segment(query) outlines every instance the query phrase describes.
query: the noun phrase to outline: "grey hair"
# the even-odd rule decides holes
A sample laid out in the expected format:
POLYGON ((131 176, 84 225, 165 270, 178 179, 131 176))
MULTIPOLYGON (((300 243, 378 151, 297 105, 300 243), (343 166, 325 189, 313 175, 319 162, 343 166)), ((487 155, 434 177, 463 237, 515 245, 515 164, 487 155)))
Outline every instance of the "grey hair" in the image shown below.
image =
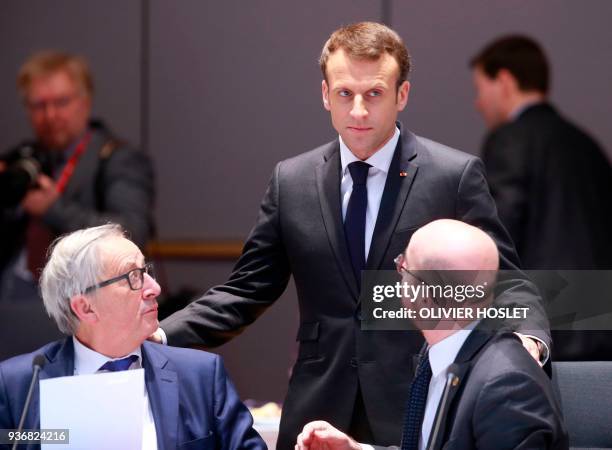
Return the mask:
POLYGON ((104 269, 100 256, 100 247, 106 239, 116 237, 124 237, 125 233, 122 227, 117 224, 110 223, 105 225, 79 230, 63 236, 56 239, 50 248, 50 256, 40 278, 40 288, 45 308, 49 316, 54 319, 61 332, 70 335, 75 334, 79 322, 70 305, 70 300, 73 296, 84 293, 87 288, 98 283, 104 269))

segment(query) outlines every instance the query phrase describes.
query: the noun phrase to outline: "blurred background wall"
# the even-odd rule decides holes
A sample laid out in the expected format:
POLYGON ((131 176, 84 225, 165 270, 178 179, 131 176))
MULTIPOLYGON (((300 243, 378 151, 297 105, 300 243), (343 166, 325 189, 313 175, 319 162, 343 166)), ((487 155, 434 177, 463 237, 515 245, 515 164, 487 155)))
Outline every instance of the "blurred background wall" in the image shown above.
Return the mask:
MULTIPOLYGON (((158 240, 242 241, 250 230, 275 162, 310 149, 335 137, 328 115, 321 106, 318 55, 325 40, 337 26, 361 20, 383 21, 395 28, 405 40, 413 56, 412 90, 408 107, 400 118, 412 131, 477 155, 485 129, 473 106, 473 89, 467 60, 493 37, 512 32, 526 33, 543 43, 553 67, 552 99, 561 111, 593 134, 612 156, 612 30, 609 26, 612 4, 609 0, 572 1, 568 0, 465 0, 431 0, 427 2, 403 0, 181 0, 108 0, 104 2, 76 0, 4 0, 0 6, 0 140, 1 151, 31 135, 15 86, 15 75, 22 61, 35 50, 51 48, 64 49, 87 57, 97 81, 93 115, 104 118, 115 132, 151 154, 157 170, 157 212, 158 240)), ((293 287, 244 334, 219 349, 243 398, 282 401, 292 360, 298 319, 295 291, 293 287)), ((168 259, 161 262, 168 292, 188 285, 199 292, 226 279, 234 262, 226 258, 217 260, 168 259)), ((41 328, 7 313, 0 314, 0 358, 36 348, 38 341, 47 339, 41 328)))

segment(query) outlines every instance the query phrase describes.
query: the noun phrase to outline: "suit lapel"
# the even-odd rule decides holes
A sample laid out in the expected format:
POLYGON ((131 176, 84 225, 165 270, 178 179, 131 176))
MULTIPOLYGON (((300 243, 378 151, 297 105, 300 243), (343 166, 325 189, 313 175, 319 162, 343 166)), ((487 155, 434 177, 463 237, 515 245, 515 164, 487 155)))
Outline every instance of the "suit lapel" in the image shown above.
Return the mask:
POLYGON ((416 156, 416 136, 407 130, 403 130, 390 165, 373 234, 366 266, 366 270, 377 270, 381 268, 382 261, 403 210, 407 197, 417 172, 418 166, 410 161, 416 156))
MULTIPOLYGON (((437 439, 433 448, 439 450, 448 439, 448 433, 452 427, 452 423, 449 423, 448 417, 451 410, 455 410, 456 405, 454 405, 458 392, 463 385, 473 362, 473 359, 487 342, 492 338, 493 334, 487 331, 478 329, 477 326, 470 334, 460 350, 453 365, 455 377, 451 383, 448 393, 448 398, 446 404, 448 405, 441 418, 441 427, 437 439)), ((438 415, 440 414, 441 402, 438 407, 434 421, 434 427, 438 420, 438 415)), ((428 449, 432 442, 433 434, 430 434, 430 441, 428 444, 428 449)))
POLYGON ((357 281, 353 272, 345 237, 342 218, 340 192, 340 176, 341 168, 339 150, 339 142, 336 141, 330 145, 328 150, 324 156, 324 163, 318 166, 316 170, 317 187, 323 219, 329 241, 334 253, 339 268, 354 298, 358 299, 358 290, 357 281))
POLYGON ((448 393, 448 397, 446 403, 448 405, 440 418, 438 417, 441 413, 441 409, 442 403, 439 404, 437 410, 429 438, 430 438, 427 448, 433 448, 435 450, 441 449, 447 439, 446 434, 450 424, 448 422, 449 412, 461 385, 466 377, 470 367, 470 362, 464 362, 459 364, 456 363, 454 372, 455 376, 450 385, 448 393), (434 429, 439 420, 441 425, 434 445, 431 447, 432 443, 434 429))
POLYGON ((157 445, 160 450, 176 448, 178 436, 179 394, 177 376, 176 372, 166 367, 168 361, 166 357, 156 349, 156 345, 145 341, 142 346, 143 366, 145 370, 145 381, 155 425, 157 438, 157 445))
POLYGON ((72 337, 68 337, 63 340, 59 349, 51 349, 46 352, 45 355, 48 361, 41 371, 40 376, 41 379, 46 379, 74 375, 74 347, 72 337))
POLYGON ((72 337, 67 337, 57 346, 51 347, 45 351, 46 363, 39 373, 39 382, 35 385, 26 423, 26 429, 28 424, 33 424, 31 428, 40 428, 40 380, 74 375, 74 349, 72 337))

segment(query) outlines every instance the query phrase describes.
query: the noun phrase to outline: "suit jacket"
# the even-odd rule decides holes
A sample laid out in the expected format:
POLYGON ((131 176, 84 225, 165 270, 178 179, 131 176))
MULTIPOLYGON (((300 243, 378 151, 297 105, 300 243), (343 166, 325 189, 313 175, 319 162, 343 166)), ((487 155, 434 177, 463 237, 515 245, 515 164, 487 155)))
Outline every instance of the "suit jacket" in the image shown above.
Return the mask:
POLYGON ((523 347, 519 339, 513 333, 485 331, 477 328, 468 337, 455 360, 457 383, 451 383, 445 414, 440 414, 440 406, 436 418, 440 415, 441 427, 435 443, 432 434, 427 448, 442 449, 472 450, 481 449, 552 449, 561 450, 570 448, 567 431, 563 422, 561 409, 549 378, 523 347))
MULTIPOLYGON (((500 127, 489 135, 484 144, 483 155, 492 194, 496 201, 500 218, 512 236, 524 269, 612 269, 612 169, 598 144, 585 133, 559 115, 550 104, 541 103, 528 108, 515 120, 500 127)), ((612 360, 612 335, 611 331, 589 330, 575 331, 553 330, 553 348, 552 357, 556 360, 612 360)))
MULTIPOLYGON (((136 244, 143 247, 151 236, 153 229, 152 211, 154 195, 154 181, 151 163, 146 154, 132 149, 122 142, 115 139, 100 122, 92 122, 90 126, 91 138, 89 144, 79 160, 63 194, 42 217, 42 221, 54 235, 59 235, 87 227, 99 225, 112 221, 122 224, 136 244), (106 147, 109 153, 101 156, 101 150, 106 147)), ((25 245, 26 233, 29 217, 20 212, 18 208, 3 208, 0 212, 0 222, 3 232, 0 242, 0 271, 25 245)), ((12 158, 23 146, 19 146, 1 157, 0 160, 12 158)), ((49 151, 37 148, 36 144, 32 144, 41 158, 45 159, 49 151)))
POLYGON ((484 144, 483 155, 492 194, 496 201, 500 218, 512 236, 524 269, 612 269, 612 168, 597 143, 589 136, 559 115, 550 104, 540 103, 527 109, 515 120, 499 127, 488 136, 484 144))
MULTIPOLYGON (((252 426, 252 418, 248 410, 241 402, 232 383, 228 377, 219 356, 194 350, 172 348, 144 342, 142 346, 143 366, 145 373, 145 382, 156 429, 158 449, 236 449, 241 448, 266 449, 265 444, 252 426)), ((32 362, 35 355, 43 354, 47 361, 40 373, 40 380, 74 375, 74 347, 71 337, 51 343, 32 353, 18 356, 0 363, 0 429, 17 429, 32 375, 32 362)), ((39 388, 37 383, 24 427, 28 429, 40 429, 39 388)), ((39 448, 39 445, 30 445, 26 448, 39 448)))
MULTIPOLYGON (((344 431, 349 427, 357 393, 360 388, 368 418, 376 443, 388 445, 399 441, 402 414, 413 368, 413 358, 424 342, 418 331, 361 331, 361 311, 357 281, 352 270, 343 229, 340 196, 340 172, 339 141, 335 140, 314 150, 279 163, 275 169, 254 227, 244 246, 243 253, 226 284, 213 288, 186 308, 161 322, 170 345, 187 346, 197 344, 218 345, 239 334, 283 293, 291 274, 294 278, 299 298, 300 326, 297 335, 299 349, 283 408, 278 449, 293 448, 297 435, 308 421, 319 419, 327 420, 344 431)), ((385 185, 367 262, 368 270, 395 270, 393 260, 406 246, 413 232, 422 225, 439 218, 456 218, 483 228, 494 238, 500 248, 502 268, 516 268, 516 257, 511 241, 499 221, 485 180, 481 160, 402 130, 385 185)), ((531 284, 515 279, 506 283, 507 292, 501 295, 500 302, 529 304, 534 313, 524 329, 539 330, 541 338, 548 342, 547 324, 531 284)))

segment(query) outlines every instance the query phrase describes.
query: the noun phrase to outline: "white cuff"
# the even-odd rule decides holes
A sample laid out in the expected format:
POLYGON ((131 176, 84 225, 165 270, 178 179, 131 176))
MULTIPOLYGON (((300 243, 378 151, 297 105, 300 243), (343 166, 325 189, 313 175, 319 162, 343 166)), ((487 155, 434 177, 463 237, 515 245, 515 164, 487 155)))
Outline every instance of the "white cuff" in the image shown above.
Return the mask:
POLYGON ((539 362, 543 367, 547 363, 550 357, 550 350, 546 343, 537 337, 532 335, 515 332, 516 334, 520 334, 521 336, 529 338, 535 341, 538 345, 540 352, 540 358, 539 362))
POLYGON ((163 346, 164 345, 168 345, 168 342, 166 334, 162 328, 158 328, 158 330, 157 330, 161 338, 163 346))

